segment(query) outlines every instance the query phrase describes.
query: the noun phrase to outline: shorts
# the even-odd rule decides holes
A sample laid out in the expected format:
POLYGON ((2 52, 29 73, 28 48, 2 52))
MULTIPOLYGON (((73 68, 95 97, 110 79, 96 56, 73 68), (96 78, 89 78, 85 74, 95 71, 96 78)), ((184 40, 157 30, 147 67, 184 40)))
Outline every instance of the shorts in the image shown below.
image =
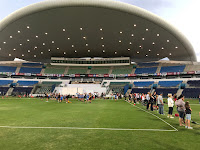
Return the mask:
POLYGON ((179 118, 184 118, 184 112, 182 111, 178 111, 179 115, 179 118))
POLYGON ((191 120, 191 114, 186 114, 186 120, 191 120))

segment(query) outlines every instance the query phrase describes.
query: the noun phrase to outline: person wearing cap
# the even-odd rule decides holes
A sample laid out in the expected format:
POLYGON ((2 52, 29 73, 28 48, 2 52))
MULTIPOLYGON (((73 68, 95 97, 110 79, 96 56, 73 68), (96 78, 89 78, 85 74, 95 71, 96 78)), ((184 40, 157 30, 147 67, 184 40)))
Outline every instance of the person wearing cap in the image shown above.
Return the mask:
POLYGON ((177 105, 177 110, 179 114, 179 125, 181 126, 185 126, 181 123, 184 122, 184 118, 185 108, 184 96, 181 94, 178 98, 178 99, 175 103, 176 107, 177 105))
POLYGON ((163 99, 162 95, 164 94, 160 93, 160 95, 159 95, 157 100, 159 101, 157 101, 159 109, 159 114, 162 114, 163 116, 163 112, 164 106, 163 99))

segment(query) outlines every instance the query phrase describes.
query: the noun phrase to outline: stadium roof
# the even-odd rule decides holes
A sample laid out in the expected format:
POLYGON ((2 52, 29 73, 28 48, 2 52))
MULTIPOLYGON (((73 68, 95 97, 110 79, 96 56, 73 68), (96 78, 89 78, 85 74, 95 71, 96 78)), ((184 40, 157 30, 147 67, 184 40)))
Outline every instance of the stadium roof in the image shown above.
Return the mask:
POLYGON ((50 57, 65 57, 69 58, 86 57, 130 57, 132 61, 138 62, 149 61, 156 61, 161 59, 167 57, 171 60, 184 61, 196 61, 196 56, 192 46, 185 36, 179 31, 167 22, 159 17, 145 10, 129 4, 107 0, 53 0, 49 1, 44 1, 28 6, 17 11, 8 16, 0 22, 0 60, 3 61, 18 58, 30 61, 50 62, 50 57))

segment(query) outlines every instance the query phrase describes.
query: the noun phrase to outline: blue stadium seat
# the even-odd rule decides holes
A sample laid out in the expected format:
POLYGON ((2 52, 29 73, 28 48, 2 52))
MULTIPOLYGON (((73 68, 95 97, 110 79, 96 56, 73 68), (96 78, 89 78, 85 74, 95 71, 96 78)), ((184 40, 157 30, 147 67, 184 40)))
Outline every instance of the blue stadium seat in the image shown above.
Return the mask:
POLYGON ((135 73, 136 74, 141 74, 145 73, 152 74, 156 73, 157 67, 150 67, 148 68, 136 68, 135 73))
POLYGON ((17 83, 21 86, 32 86, 38 83, 38 81, 20 81, 20 79, 17 83))
POLYGON ((182 93, 186 98, 198 98, 200 94, 200 88, 185 88, 182 93))
POLYGON ((159 65, 159 63, 153 62, 151 63, 139 63, 136 65, 143 67, 157 66, 159 65))
POLYGON ((19 74, 20 73, 27 73, 40 74, 40 73, 42 69, 43 68, 31 68, 25 67, 21 67, 19 74))
POLYGON ((0 95, 5 95, 7 92, 9 88, 10 87, 0 87, 0 95))
POLYGON ((0 86, 4 86, 12 83, 14 81, 12 80, 0 80, 0 86))
POLYGON ((15 87, 13 91, 13 93, 18 94, 27 94, 25 93, 30 94, 33 88, 34 87, 15 87))
POLYGON ((178 90, 178 88, 158 88, 155 90, 157 94, 163 93, 163 97, 167 97, 169 93, 172 94, 176 94, 178 90))
POLYGON ((15 73, 17 67, 5 66, 0 66, 0 72, 10 72, 15 73))
POLYGON ((148 87, 154 83, 154 81, 149 81, 147 82, 134 82, 134 85, 137 87, 148 87))
POLYGON ((131 92, 132 93, 145 93, 145 94, 149 92, 150 92, 151 89, 149 88, 133 88, 131 92))
POLYGON ((185 68, 185 65, 181 66, 169 66, 161 67, 160 73, 167 72, 183 72, 185 68))
POLYGON ((22 63, 23 66, 42 66, 44 64, 38 63, 22 63))
POLYGON ((189 80, 187 83, 189 86, 200 87, 200 80, 189 80))
POLYGON ((175 87, 182 83, 182 81, 159 81, 159 83, 158 84, 162 87, 175 87))

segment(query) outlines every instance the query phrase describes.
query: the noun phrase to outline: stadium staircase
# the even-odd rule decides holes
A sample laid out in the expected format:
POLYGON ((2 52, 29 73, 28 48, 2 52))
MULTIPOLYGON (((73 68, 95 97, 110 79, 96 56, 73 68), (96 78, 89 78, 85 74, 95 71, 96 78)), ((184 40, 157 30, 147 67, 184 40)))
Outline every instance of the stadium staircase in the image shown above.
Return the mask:
POLYGON ((160 63, 157 68, 156 73, 160 73, 161 67, 162 66, 161 63, 160 63))
POLYGON ((181 95, 184 89, 178 89, 176 96, 177 94, 177 98, 178 97, 181 95))
POLYGON ((69 67, 67 66, 65 69, 64 74, 67 74, 68 72, 69 67))
MULTIPOLYGON (((12 94, 12 93, 14 89, 13 87, 10 87, 7 92, 6 95, 7 96, 13 95, 12 94)), ((13 83, 17 83, 17 80, 14 80, 13 83)))
POLYGON ((14 89, 15 88, 12 88, 10 87, 7 92, 6 95, 7 96, 13 95, 12 94, 12 93, 14 89))
POLYGON ((130 73, 133 74, 134 74, 136 69, 137 68, 133 68, 132 72, 130 73))
POLYGON ((15 73, 19 73, 21 66, 18 66, 15 72, 15 73))
POLYGON ((43 68, 40 73, 40 74, 44 74, 45 72, 45 68, 43 68))
POLYGON ((132 89, 128 89, 125 95, 127 96, 131 93, 132 89))
POLYGON ((90 71, 92 70, 88 69, 86 73, 86 74, 90 74, 90 71))
POLYGON ((114 67, 111 67, 108 73, 108 74, 112 74, 112 72, 114 67))

